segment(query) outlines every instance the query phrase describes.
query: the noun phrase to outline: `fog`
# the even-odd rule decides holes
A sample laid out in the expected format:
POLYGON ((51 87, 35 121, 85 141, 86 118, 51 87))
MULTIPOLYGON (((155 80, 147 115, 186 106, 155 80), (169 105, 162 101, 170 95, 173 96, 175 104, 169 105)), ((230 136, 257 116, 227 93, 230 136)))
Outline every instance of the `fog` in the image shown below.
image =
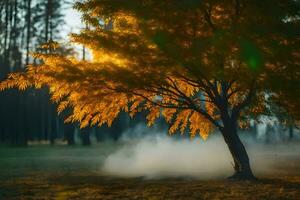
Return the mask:
MULTIPOLYGON (((105 158, 101 171, 107 175, 121 177, 142 177, 150 179, 153 178, 179 177, 188 177, 200 179, 213 179, 224 178, 233 174, 232 159, 228 149, 222 137, 217 132, 204 141, 199 137, 193 139, 187 138, 181 138, 159 134, 157 130, 148 131, 146 134, 141 134, 138 132, 146 130, 140 127, 135 130, 130 130, 130 136, 127 134, 121 139, 123 144, 118 150, 112 153, 105 158), (132 137, 136 133, 140 137, 132 137), (141 135, 147 135, 143 137, 141 135)), ((299 145, 289 144, 266 144, 257 142, 250 138, 247 138, 242 135, 242 139, 250 156, 251 164, 254 172, 259 175, 265 175, 273 173, 288 173, 287 169, 282 171, 283 165, 288 163, 291 164, 291 160, 300 158, 299 149, 299 145)))
POLYGON ((106 158, 103 167, 103 171, 111 175, 129 177, 145 177, 149 178, 170 177, 199 177, 208 178, 217 176, 221 177, 229 173, 231 169, 230 155, 224 144, 221 140, 221 138, 217 138, 204 142, 199 139, 191 140, 186 139, 176 140, 170 137, 154 136, 155 137, 148 136, 135 142, 129 142, 117 151, 106 158))
MULTIPOLYGON (((76 145, 71 147, 64 144, 57 144, 54 146, 47 144, 32 144, 25 148, 4 147, 0 148, 0 177, 20 176, 25 174, 40 173, 59 174, 93 174, 93 176, 98 176, 130 178, 141 177, 147 179, 174 178, 188 178, 204 180, 217 179, 223 179, 233 174, 232 159, 228 149, 223 139, 219 133, 214 133, 204 142, 199 136, 191 140, 188 135, 182 136, 176 134, 172 136, 168 135, 165 130, 161 130, 158 128, 147 128, 143 125, 139 125, 133 129, 129 129, 125 132, 118 142, 107 140, 98 143, 94 137, 93 145, 86 147, 76 145)), ((275 140, 266 145, 264 140, 257 139, 251 136, 255 134, 241 133, 240 135, 248 152, 254 174, 260 177, 294 175, 300 172, 300 153, 299 132, 295 133, 295 137, 293 141, 275 140)))

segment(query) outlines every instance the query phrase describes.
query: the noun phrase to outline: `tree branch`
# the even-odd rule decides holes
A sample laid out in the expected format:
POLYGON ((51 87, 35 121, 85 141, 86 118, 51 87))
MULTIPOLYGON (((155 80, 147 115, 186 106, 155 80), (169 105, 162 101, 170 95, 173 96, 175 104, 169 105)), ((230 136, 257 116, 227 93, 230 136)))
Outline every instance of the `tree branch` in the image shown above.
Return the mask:
POLYGON ((183 107, 178 105, 170 104, 163 104, 152 100, 148 97, 144 95, 134 92, 130 92, 133 94, 141 97, 150 103, 157 106, 164 108, 182 109, 188 109, 188 107, 183 107))
POLYGON ((211 6, 210 4, 208 10, 206 9, 202 10, 204 11, 204 16, 206 20, 206 21, 208 24, 212 29, 214 32, 216 29, 216 28, 211 19, 211 8, 212 10, 211 6))
POLYGON ((250 104, 251 101, 254 95, 255 91, 254 86, 252 86, 249 91, 247 96, 246 97, 244 101, 243 101, 232 109, 232 116, 230 116, 234 119, 237 119, 242 109, 243 109, 249 104, 250 104))
POLYGON ((174 87, 174 89, 176 89, 182 96, 187 102, 190 109, 192 109, 198 112, 206 118, 217 127, 221 129, 222 128, 224 128, 221 125, 216 122, 216 120, 214 120, 212 116, 209 115, 206 111, 202 109, 194 103, 193 99, 192 99, 184 94, 177 86, 175 82, 172 80, 170 80, 172 83, 174 87))
POLYGON ((227 99, 228 99, 232 98, 230 97, 241 90, 240 89, 238 88, 234 90, 227 95, 227 99))

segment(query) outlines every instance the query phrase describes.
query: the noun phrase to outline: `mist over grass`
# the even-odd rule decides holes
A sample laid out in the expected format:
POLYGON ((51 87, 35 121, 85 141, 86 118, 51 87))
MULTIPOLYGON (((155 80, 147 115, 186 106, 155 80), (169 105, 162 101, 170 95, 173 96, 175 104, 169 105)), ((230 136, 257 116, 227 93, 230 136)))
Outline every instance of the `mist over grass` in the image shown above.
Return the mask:
MULTIPOLYGON (((143 177, 153 179, 171 177, 190 177, 200 179, 218 179, 230 176, 233 172, 233 161, 229 151, 221 135, 217 133, 211 136, 205 141, 197 137, 193 139, 185 138, 181 138, 159 134, 157 130, 143 134, 139 133, 146 130, 139 126, 136 130, 130 130, 131 134, 126 134, 122 139, 124 145, 113 153, 107 156, 101 169, 103 173, 111 176, 124 177, 143 177)), ((274 173, 283 173, 288 175, 289 171, 284 169, 283 165, 291 163, 294 159, 299 160, 300 156, 299 145, 290 143, 288 144, 264 144, 253 140, 253 138, 242 135, 242 139, 248 151, 254 173, 260 175, 266 175, 274 173)))
POLYGON ((170 136, 158 130, 140 128, 127 131, 132 134, 127 134, 118 142, 106 141, 87 147, 77 145, 72 147, 59 145, 35 145, 20 148, 0 146, 0 199, 55 199, 167 199, 282 199, 299 199, 300 192, 300 145, 299 141, 266 145, 245 137, 241 134, 251 159, 255 175, 259 177, 259 182, 230 182, 223 178, 232 175, 231 158, 224 142, 218 133, 213 135, 205 142, 197 138, 193 140, 176 135, 170 136), (135 135, 136 130, 141 135, 135 135))
POLYGON ((145 177, 149 178, 172 177, 197 177, 202 178, 223 177, 231 172, 230 154, 219 137, 205 142, 198 139, 191 140, 187 139, 175 139, 165 136, 148 136, 137 141, 127 143, 120 149, 107 157, 104 163, 103 171, 110 175, 128 177, 145 177))
MULTIPOLYGON (((92 174, 96 176, 101 176, 131 178, 142 177, 146 179, 175 178, 193 178, 202 180, 213 179, 223 179, 233 174, 232 162, 233 163, 230 153, 223 139, 219 133, 214 133, 205 142, 198 137, 191 139, 187 136, 174 135, 170 136, 164 131, 154 128, 148 129, 142 125, 126 131, 123 135, 119 142, 105 141, 93 145, 89 147, 83 147, 79 145, 72 147, 60 145, 35 145, 23 148, 8 147, 0 146, 0 178, 5 179, 11 176, 22 176, 28 174, 35 174, 39 173, 50 174, 92 174)), ((279 142, 270 144, 266 144, 256 141, 247 134, 241 134, 241 137, 248 151, 254 173, 260 177, 278 175, 291 175, 300 173, 300 142, 279 142)))

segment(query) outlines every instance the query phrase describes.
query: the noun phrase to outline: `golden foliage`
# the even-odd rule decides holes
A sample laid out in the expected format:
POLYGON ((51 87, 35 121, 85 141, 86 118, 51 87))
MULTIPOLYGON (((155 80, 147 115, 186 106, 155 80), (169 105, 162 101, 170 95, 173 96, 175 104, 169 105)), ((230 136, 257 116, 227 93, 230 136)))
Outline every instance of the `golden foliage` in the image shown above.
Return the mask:
POLYGON ((189 119, 189 120, 191 124, 190 128, 192 137, 196 136, 197 133, 199 133, 203 139, 206 139, 211 132, 212 132, 214 128, 212 124, 205 118, 198 113, 194 111, 189 119))
POLYGON ((179 131, 183 134, 187 126, 189 116, 191 112, 190 110, 182 110, 184 111, 180 111, 176 116, 176 118, 172 125, 169 129, 170 134, 176 133, 174 132, 177 130, 181 130, 179 131))
MULTIPOLYGON (((79 34, 72 34, 72 42, 83 44, 93 52, 93 61, 79 61, 74 57, 58 55, 54 50, 59 48, 57 43, 46 44, 40 49, 52 49, 45 53, 35 53, 34 57, 42 62, 38 66, 30 65, 25 73, 18 73, 12 74, 4 81, 0 83, 0 90, 8 89, 14 87, 23 90, 29 87, 40 88, 44 86, 49 87, 52 101, 57 103, 59 114, 69 108, 72 112, 65 122, 80 122, 82 128, 91 125, 111 125, 121 112, 126 112, 133 116, 138 112, 148 111, 147 120, 149 126, 154 124, 157 118, 162 117, 171 125, 169 131, 172 135, 177 131, 184 133, 189 130, 192 137, 200 134, 205 140, 215 127, 221 128, 222 124, 220 115, 225 112, 230 116, 233 110, 244 104, 249 95, 252 85, 252 80, 256 80, 256 84, 261 87, 254 88, 263 92, 254 94, 255 105, 245 111, 246 114, 260 113, 264 111, 264 82, 269 71, 264 71, 261 54, 268 54, 269 40, 258 36, 253 38, 258 34, 248 27, 250 22, 258 20, 251 15, 241 17, 239 21, 234 15, 232 3, 216 2, 195 6, 195 2, 185 3, 179 0, 176 5, 169 1, 157 1, 154 6, 154 1, 125 1, 114 3, 112 7, 109 1, 87 1, 83 3, 77 3, 76 7, 85 14, 84 18, 90 26, 79 34), (248 54, 243 61, 241 55, 243 51, 241 42, 246 38, 250 38, 244 45, 248 54), (233 23, 239 23, 237 30, 233 23), (155 12, 146 12, 153 8, 155 12), (263 48, 256 48, 256 43, 263 48)), ((274 63, 272 57, 270 66, 278 67, 274 63)), ((270 24, 264 21, 260 24, 270 24)), ((244 10, 251 13, 253 10, 244 10)))

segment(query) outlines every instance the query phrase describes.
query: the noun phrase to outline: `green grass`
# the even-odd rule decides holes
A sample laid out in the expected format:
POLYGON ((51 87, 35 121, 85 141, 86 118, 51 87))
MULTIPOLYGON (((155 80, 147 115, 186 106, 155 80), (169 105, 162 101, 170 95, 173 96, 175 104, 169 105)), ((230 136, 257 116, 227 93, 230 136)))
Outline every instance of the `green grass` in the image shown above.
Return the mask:
POLYGON ((300 200, 300 159, 293 159, 285 163, 281 163, 278 172, 259 177, 259 181, 255 182, 234 182, 226 180, 202 180, 178 178, 172 178, 160 180, 146 180, 142 178, 133 178, 127 179, 107 177, 99 173, 104 157, 115 150, 109 142, 105 144, 90 148, 57 146, 53 148, 37 146, 25 148, 0 148, 0 200, 37 199, 51 199, 58 200, 73 199, 77 200, 88 199, 147 199, 152 200, 159 199, 163 200, 170 199, 203 199, 216 200, 237 199, 242 200, 247 199, 271 200, 275 199, 300 200))

